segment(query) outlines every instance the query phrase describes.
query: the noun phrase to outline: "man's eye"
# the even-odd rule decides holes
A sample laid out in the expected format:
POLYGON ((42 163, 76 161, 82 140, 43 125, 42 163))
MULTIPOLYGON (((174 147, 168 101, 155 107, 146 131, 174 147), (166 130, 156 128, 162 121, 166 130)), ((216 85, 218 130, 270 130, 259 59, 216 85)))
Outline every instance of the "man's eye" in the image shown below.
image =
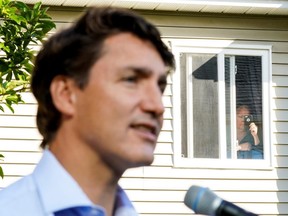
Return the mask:
POLYGON ((158 83, 160 91, 163 93, 164 92, 167 85, 166 79, 165 81, 161 81, 158 83))
POLYGON ((130 83, 134 83, 138 81, 138 77, 136 76, 130 76, 123 78, 123 80, 130 83))

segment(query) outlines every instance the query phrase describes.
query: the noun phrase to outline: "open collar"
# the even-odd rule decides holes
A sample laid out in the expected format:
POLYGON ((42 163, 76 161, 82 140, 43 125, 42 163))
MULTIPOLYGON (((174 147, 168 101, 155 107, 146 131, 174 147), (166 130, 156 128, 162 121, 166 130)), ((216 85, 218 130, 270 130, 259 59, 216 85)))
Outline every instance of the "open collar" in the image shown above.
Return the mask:
MULTIPOLYGON (((78 184, 68 172, 64 168, 55 157, 49 150, 44 150, 42 158, 38 164, 32 175, 33 178, 38 189, 38 193, 42 203, 44 210, 47 215, 51 215, 55 212, 64 209, 77 206, 90 206, 98 209, 105 212, 105 210, 100 206, 94 205, 87 196, 78 184)), ((126 194, 122 188, 118 185, 114 210, 114 215, 116 216, 127 215, 128 211, 130 216, 138 215, 135 210, 131 202, 126 194)))

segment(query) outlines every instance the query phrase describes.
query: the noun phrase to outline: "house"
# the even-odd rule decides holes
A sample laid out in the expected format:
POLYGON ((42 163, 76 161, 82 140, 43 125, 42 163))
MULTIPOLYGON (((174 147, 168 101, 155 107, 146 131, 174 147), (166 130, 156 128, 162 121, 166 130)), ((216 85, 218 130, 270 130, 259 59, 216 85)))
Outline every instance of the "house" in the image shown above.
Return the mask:
MULTIPOLYGON (((80 15, 86 7, 94 5, 109 5, 130 8, 137 11, 157 25, 161 32, 164 40, 174 53, 176 61, 176 70, 169 78, 169 82, 163 98, 166 107, 164 125, 159 138, 155 154, 155 161, 151 167, 144 167, 128 170, 119 183, 126 189, 140 215, 158 216, 163 215, 177 216, 194 214, 183 203, 185 193, 192 184, 208 187, 221 197, 242 207, 261 215, 288 215, 288 1, 268 0, 180 0, 145 0, 57 0, 59 1, 43 0, 43 4, 51 6, 49 12, 59 29, 63 28, 80 15), (263 159, 240 159, 237 150, 241 143, 237 139, 237 121, 238 115, 236 107, 241 104, 248 105, 254 121, 258 127, 258 135, 263 145, 263 159)), ((1 162, 6 176, 0 183, 0 188, 4 187, 32 171, 41 156, 41 151, 38 147, 41 139, 35 125, 36 102, 31 94, 27 93, 22 96, 27 103, 15 106, 15 114, 11 114, 8 110, 4 113, 0 113, 0 152, 5 155, 5 160, 1 162)), ((34 4, 37 0, 25 0, 24 2, 34 4)))

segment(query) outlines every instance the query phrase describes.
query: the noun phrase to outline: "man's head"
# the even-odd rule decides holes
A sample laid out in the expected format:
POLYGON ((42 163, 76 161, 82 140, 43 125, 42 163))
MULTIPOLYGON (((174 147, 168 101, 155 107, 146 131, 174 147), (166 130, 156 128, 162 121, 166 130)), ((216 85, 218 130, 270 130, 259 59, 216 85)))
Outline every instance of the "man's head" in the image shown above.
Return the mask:
POLYGON ((245 116, 249 116, 250 114, 250 108, 246 105, 239 105, 239 107, 238 105, 236 109, 237 119, 237 129, 239 130, 243 130, 247 129, 245 127, 245 116))
MULTIPOLYGON (((91 8, 71 27, 52 36, 44 45, 36 59, 34 72, 32 76, 32 90, 38 102, 37 124, 40 132, 43 136, 42 147, 45 147, 48 143, 52 141, 63 119, 63 114, 55 104, 51 95, 51 84, 56 78, 67 77, 74 81, 79 90, 84 90, 89 82, 92 68, 105 54, 105 42, 109 39, 121 34, 129 33, 135 36, 141 40, 149 42, 158 54, 164 65, 170 68, 174 68, 174 61, 173 56, 161 40, 158 30, 151 24, 146 21, 141 17, 130 11, 122 9, 110 8, 91 8)), ((106 107, 112 111, 118 107, 106 107)), ((96 96, 90 100, 99 100, 96 96)), ((82 109, 86 109, 84 103, 82 109)), ((142 52, 142 50, 137 50, 137 52, 142 52)), ((113 60, 109 63, 113 64, 113 60)), ((113 92, 117 95, 117 91, 113 92)), ((97 71, 95 75, 97 78, 97 71)))

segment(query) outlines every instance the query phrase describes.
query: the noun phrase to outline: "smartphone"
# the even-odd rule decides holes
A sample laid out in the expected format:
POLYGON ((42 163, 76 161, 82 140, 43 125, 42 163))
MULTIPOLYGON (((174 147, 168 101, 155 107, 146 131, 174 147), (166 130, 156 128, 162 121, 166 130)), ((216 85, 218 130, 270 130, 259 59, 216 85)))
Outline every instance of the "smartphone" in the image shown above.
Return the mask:
POLYGON ((245 125, 249 127, 249 126, 253 121, 253 116, 251 115, 245 115, 244 117, 244 121, 245 125))

